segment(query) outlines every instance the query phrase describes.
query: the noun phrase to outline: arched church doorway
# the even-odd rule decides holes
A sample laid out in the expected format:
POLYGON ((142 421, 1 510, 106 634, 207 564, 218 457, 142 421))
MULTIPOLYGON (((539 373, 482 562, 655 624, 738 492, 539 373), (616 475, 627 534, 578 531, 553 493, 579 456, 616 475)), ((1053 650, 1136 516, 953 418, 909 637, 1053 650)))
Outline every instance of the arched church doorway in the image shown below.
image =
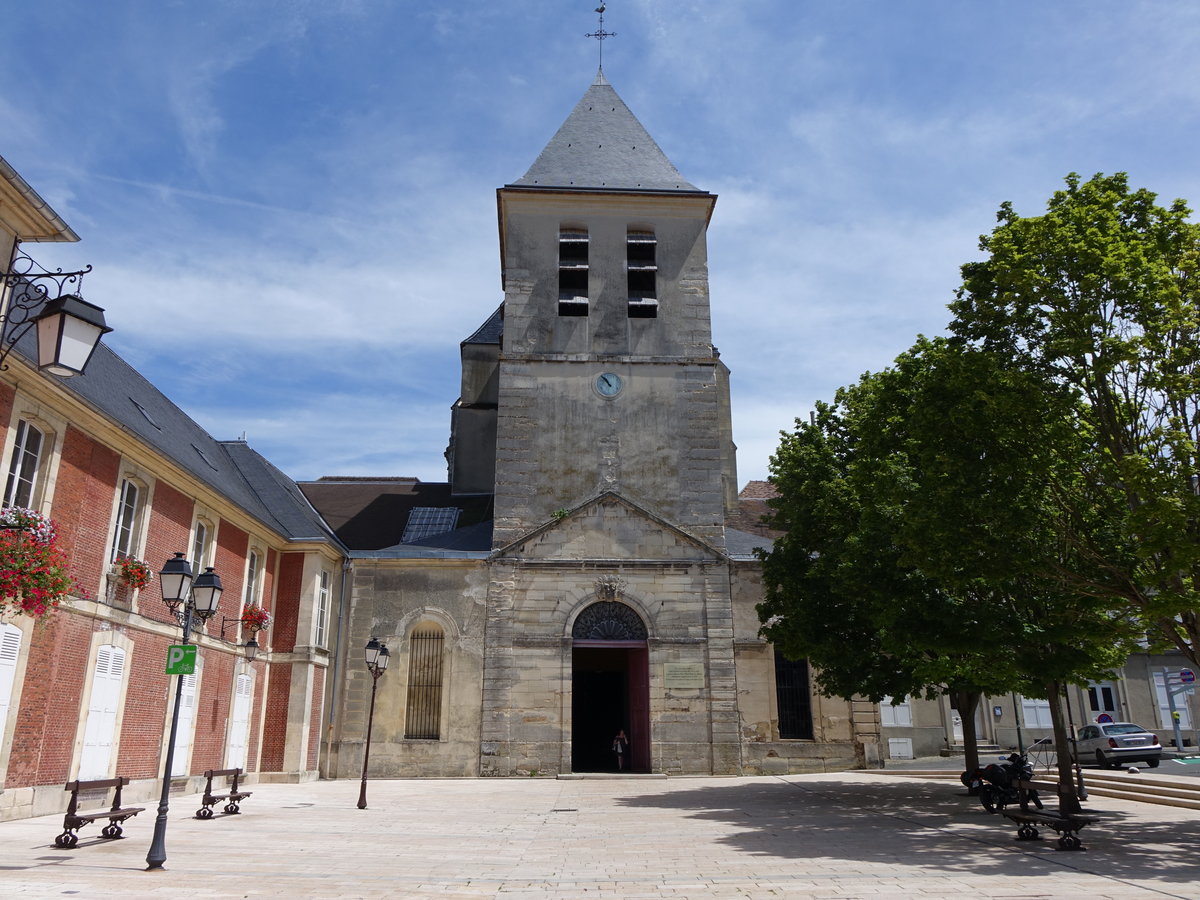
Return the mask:
POLYGON ((614 601, 601 601, 593 604, 582 611, 576 621, 572 633, 572 772, 612 772, 618 769, 617 758, 612 748, 617 731, 623 730, 629 740, 629 751, 625 766, 628 771, 649 772, 650 744, 647 631, 639 615, 630 606, 614 601))

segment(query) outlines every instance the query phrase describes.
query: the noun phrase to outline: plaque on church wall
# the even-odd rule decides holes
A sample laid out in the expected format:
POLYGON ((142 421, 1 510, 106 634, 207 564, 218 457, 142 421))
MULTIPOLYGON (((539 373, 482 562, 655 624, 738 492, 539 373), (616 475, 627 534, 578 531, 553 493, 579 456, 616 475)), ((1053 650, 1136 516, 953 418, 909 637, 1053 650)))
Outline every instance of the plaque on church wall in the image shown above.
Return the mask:
POLYGON ((668 662, 664 664, 664 686, 668 689, 703 689, 705 684, 704 666, 700 663, 690 663, 668 662))

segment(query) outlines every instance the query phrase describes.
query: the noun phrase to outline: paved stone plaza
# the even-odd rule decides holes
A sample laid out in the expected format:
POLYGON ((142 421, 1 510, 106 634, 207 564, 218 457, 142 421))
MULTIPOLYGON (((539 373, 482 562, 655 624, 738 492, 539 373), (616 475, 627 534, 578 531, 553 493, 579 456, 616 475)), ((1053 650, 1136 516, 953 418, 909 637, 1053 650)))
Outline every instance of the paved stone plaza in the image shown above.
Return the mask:
POLYGON ((0 823, 0 896, 86 897, 521 898, 898 898, 902 897, 1101 898, 1200 898, 1200 811, 1098 798, 1088 806, 1111 824, 1083 832, 1087 852, 1057 853, 1052 841, 1018 844, 1008 823, 986 813, 954 785, 879 774, 849 773, 769 778, 498 779, 373 781, 369 785, 369 810, 357 810, 357 781, 256 785, 240 816, 195 820, 196 795, 173 798, 164 871, 143 872, 154 820, 153 808, 129 822, 124 841, 98 841, 94 825, 83 830, 79 849, 61 852, 51 843, 61 827, 61 815, 0 823))

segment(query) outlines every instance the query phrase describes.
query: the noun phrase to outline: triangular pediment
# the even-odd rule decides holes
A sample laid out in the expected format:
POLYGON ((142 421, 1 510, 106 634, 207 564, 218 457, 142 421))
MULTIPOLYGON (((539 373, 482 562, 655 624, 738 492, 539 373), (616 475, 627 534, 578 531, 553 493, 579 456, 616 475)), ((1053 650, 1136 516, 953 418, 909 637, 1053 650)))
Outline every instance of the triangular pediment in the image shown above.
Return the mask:
POLYGON ((614 492, 605 492, 494 552, 493 557, 554 560, 673 561, 717 561, 726 558, 719 550, 614 492))

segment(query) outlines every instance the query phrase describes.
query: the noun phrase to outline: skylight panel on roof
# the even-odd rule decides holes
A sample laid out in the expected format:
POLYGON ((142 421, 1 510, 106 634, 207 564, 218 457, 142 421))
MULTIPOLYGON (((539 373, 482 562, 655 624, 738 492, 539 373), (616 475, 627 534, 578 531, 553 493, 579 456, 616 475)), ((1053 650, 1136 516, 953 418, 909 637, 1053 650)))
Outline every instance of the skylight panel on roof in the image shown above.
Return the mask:
POLYGON ((129 399, 142 415, 152 426, 161 431, 161 427, 152 417, 146 408, 136 400, 131 397, 129 399))
POLYGON ((214 471, 220 471, 217 466, 213 463, 201 448, 194 444, 191 444, 193 448, 204 462, 214 471))
POLYGON ((411 511, 401 541, 407 543, 454 530, 461 512, 459 508, 448 507, 444 508, 414 507, 411 511))

